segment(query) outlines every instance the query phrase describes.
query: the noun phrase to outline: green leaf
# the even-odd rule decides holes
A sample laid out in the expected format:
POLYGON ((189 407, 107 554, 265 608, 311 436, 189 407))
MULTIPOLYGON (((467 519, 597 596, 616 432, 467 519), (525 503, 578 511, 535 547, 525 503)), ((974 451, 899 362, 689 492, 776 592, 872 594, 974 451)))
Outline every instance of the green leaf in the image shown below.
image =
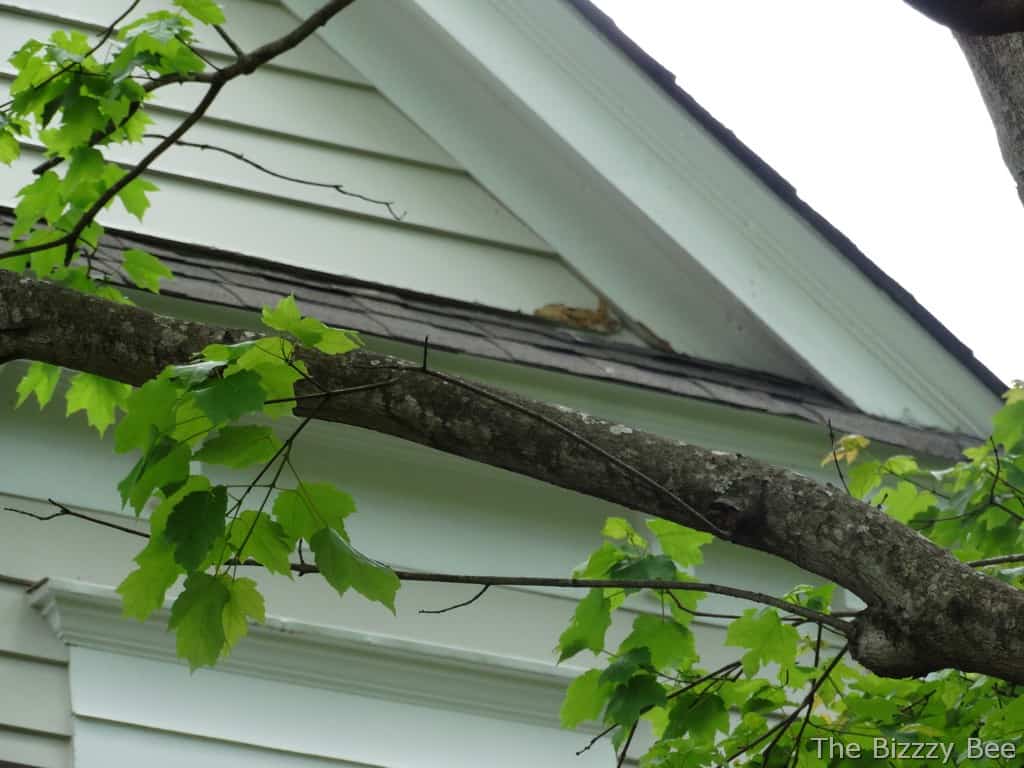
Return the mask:
POLYGON ((640 550, 646 550, 648 543, 645 538, 635 531, 631 525, 625 518, 617 517, 608 517, 602 531, 602 535, 608 538, 615 540, 624 541, 640 550))
POLYGON ((169 381, 162 379, 153 379, 133 391, 128 397, 124 406, 126 412, 115 430, 115 450, 122 453, 137 448, 147 451, 159 435, 169 435, 175 423, 175 408, 179 395, 178 389, 169 381))
POLYGON ((339 355, 348 353, 365 346, 357 333, 349 330, 332 328, 324 326, 320 340, 315 343, 315 349, 330 355, 339 355))
POLYGON ((28 370, 19 383, 16 390, 18 397, 15 408, 20 407, 31 395, 35 395, 41 411, 48 404, 52 397, 61 375, 60 367, 36 361, 32 363, 28 370))
POLYGON ((142 178, 135 178, 119 191, 118 196, 127 211, 141 221, 150 204, 147 193, 159 189, 156 185, 142 178))
POLYGON ((920 489, 908 481, 899 481, 895 488, 883 488, 876 496, 874 503, 879 504, 884 503, 886 513, 902 523, 907 523, 918 515, 937 505, 937 498, 931 493, 920 489))
POLYGON ((183 570, 175 560, 172 545, 161 535, 153 535, 150 539, 146 547, 134 558, 139 567, 125 578, 116 590, 122 597, 124 615, 143 621, 163 605, 167 591, 175 582, 183 570))
POLYGON ((628 556, 610 542, 605 542, 593 552, 587 562, 574 570, 573 575, 578 578, 606 578, 613 567, 628 556))
POLYGON ((799 636, 796 630, 791 626, 783 623, 774 609, 764 609, 760 611, 748 608, 740 618, 733 621, 728 628, 725 645, 750 649, 742 658, 743 671, 749 676, 753 676, 762 665, 775 662, 783 666, 792 665, 795 661, 799 636))
POLYGON ((310 547, 314 553, 317 566, 326 580, 342 595, 351 587, 368 599, 383 604, 395 613, 394 599, 401 582, 391 569, 373 562, 355 550, 334 529, 322 528, 309 539, 310 547))
POLYGON ((703 562, 702 547, 713 540, 713 535, 691 529, 663 519, 652 519, 647 521, 647 526, 656 536, 664 553, 681 566, 686 567, 699 565, 703 562))
POLYGON ((675 564, 672 559, 664 555, 648 555, 641 558, 625 560, 617 564, 611 569, 610 577, 615 579, 630 580, 649 580, 672 581, 676 579, 677 571, 675 564))
POLYGON ((165 439, 157 443, 146 453, 118 486, 123 504, 131 504, 137 514, 141 512, 154 490, 181 482, 188 477, 191 452, 188 446, 165 439))
POLYGON ((661 686, 653 675, 638 675, 629 679, 627 683, 616 688, 608 704, 605 714, 605 719, 629 728, 639 717, 642 712, 648 708, 663 705, 666 701, 665 689, 661 686))
POLYGON ((16 137, 9 130, 0 130, 0 163, 10 166, 20 155, 20 146, 16 137))
POLYGON ((605 702, 612 690, 612 686, 600 683, 601 671, 596 669, 591 669, 578 676, 568 687, 560 712, 561 723, 564 728, 574 728, 583 722, 598 719, 605 702))
POLYGON ((226 362, 206 360, 186 365, 169 366, 161 373, 161 377, 182 384, 187 387, 193 389, 215 377, 224 373, 226 362))
POLYGON ((66 415, 70 416, 79 411, 85 410, 88 421, 102 436, 115 419, 116 409, 125 403, 132 390, 131 386, 87 373, 78 373, 72 379, 66 396, 67 406, 66 415))
POLYGON ((264 307, 262 311, 262 321, 266 326, 292 335, 304 345, 316 348, 328 354, 343 354, 363 346, 358 335, 351 331, 329 328, 319 320, 309 317, 303 317, 299 311, 293 294, 280 300, 274 308, 264 307))
POLYGON ((231 596, 223 581, 206 573, 193 573, 185 580, 185 589, 174 601, 168 626, 176 631, 177 652, 179 657, 186 659, 192 671, 201 666, 213 666, 225 648, 226 640, 223 615, 231 596))
POLYGON ((611 684, 618 684, 625 683, 638 672, 653 672, 650 650, 645 647, 636 647, 623 653, 618 654, 613 661, 601 674, 601 682, 611 684))
POLYGON ((699 742, 714 742, 716 733, 728 733, 730 729, 729 714, 722 699, 717 695, 704 693, 700 694, 687 693, 678 697, 670 710, 668 726, 665 733, 665 738, 676 738, 687 735, 699 742))
POLYGON ((785 596, 787 600, 819 612, 830 613, 834 590, 836 585, 832 583, 827 583, 816 587, 809 585, 798 585, 785 596))
POLYGON ((314 318, 303 317, 299 311, 293 294, 281 299, 273 309, 265 306, 262 310, 262 320, 263 324, 273 329, 288 333, 295 337, 304 345, 313 346, 321 339, 325 325, 314 318))
POLYGON ((47 171, 35 181, 19 190, 18 195, 20 199, 15 209, 15 222, 9 235, 12 241, 28 233, 38 220, 43 218, 51 222, 58 218, 63 207, 60 194, 61 178, 52 171, 47 171))
POLYGON ((590 589, 585 598, 578 603, 570 624, 560 636, 557 647, 559 651, 559 662, 565 661, 586 648, 597 654, 604 648, 604 640, 606 632, 611 623, 610 611, 611 605, 601 589, 590 589))
POLYGON ((226 654, 248 631, 248 623, 250 619, 260 623, 265 622, 265 607, 264 600, 258 589, 256 582, 247 578, 232 579, 222 575, 221 582, 228 590, 228 599, 223 609, 222 617, 226 654))
POLYGON ((668 667, 677 667, 697 659, 693 634, 687 628, 672 620, 649 614, 641 614, 634 620, 632 633, 619 646, 619 653, 633 649, 644 648, 649 651, 651 662, 657 670, 668 667))
POLYGON ((215 425, 235 420, 244 414, 261 410, 266 396, 259 382, 259 376, 251 371, 241 371, 215 381, 209 385, 193 391, 195 402, 199 407, 215 425))
POLYGON ((1004 446, 1007 451, 1013 451, 1024 438, 1024 401, 1019 401, 1005 406, 996 413, 993 418, 994 429, 992 437, 996 443, 1004 446))
POLYGON ((318 484, 300 483, 296 489, 281 492, 276 499, 273 508, 274 515, 288 536, 290 548, 300 539, 310 540, 315 532, 325 527, 333 529, 346 538, 343 520, 355 511, 355 503, 351 496, 330 484, 318 484))
POLYGON ((920 471, 917 461, 913 457, 902 455, 898 455, 887 458, 883 466, 884 470, 893 474, 900 475, 912 474, 920 471))
POLYGON ((214 542, 220 537, 224 535, 227 506, 227 495, 225 486, 216 486, 211 489, 192 493, 184 497, 168 515, 165 536, 174 545, 176 561, 184 568, 189 571, 195 570, 202 563, 214 542))
POLYGON ((217 434, 205 442, 202 447, 194 456, 194 460, 236 468, 264 463, 273 457, 282 446, 281 442, 269 427, 261 426, 229 426, 221 428, 217 434))
POLYGON ((859 499, 863 499, 882 482, 882 465, 876 461, 862 461, 850 468, 847 474, 847 485, 851 496, 859 499))
POLYGON ((229 534, 229 542, 236 551, 239 559, 243 561, 250 557, 258 561, 271 572, 290 575, 290 557, 292 550, 286 533, 278 523, 265 514, 260 514, 254 510, 246 510, 232 523, 229 534))
POLYGON ((184 9, 201 22, 212 25, 217 25, 225 23, 225 16, 220 6, 211 0, 174 0, 174 4, 184 9))
POLYGON ((129 249, 123 252, 123 269, 139 288, 158 294, 160 290, 160 280, 165 279, 170 279, 174 276, 170 269, 166 267, 162 261, 148 253, 137 249, 129 249))

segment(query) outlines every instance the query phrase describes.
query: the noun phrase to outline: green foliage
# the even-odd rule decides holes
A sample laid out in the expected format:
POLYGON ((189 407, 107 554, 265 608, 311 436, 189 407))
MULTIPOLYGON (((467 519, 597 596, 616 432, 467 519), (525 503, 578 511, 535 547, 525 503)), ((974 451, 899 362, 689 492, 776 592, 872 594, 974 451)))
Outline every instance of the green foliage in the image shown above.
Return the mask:
MULTIPOLYGON (((999 761, 967 758, 968 739, 1002 740, 1024 750, 1024 699, 1012 685, 974 674, 948 671, 913 680, 882 680, 837 660, 838 645, 821 626, 773 607, 745 609, 739 616, 701 610, 705 593, 661 585, 694 580, 711 536, 658 518, 638 532, 625 517, 612 517, 604 524, 602 541, 574 573, 575 578, 645 581, 651 588, 592 587, 578 604, 555 649, 561 662, 589 650, 600 665, 579 675, 569 687, 560 716, 566 728, 596 720, 611 728, 614 745, 623 745, 641 718, 649 722, 656 739, 639 764, 644 768, 699 768, 726 764, 844 768, 869 763, 818 759, 807 740, 822 736, 869 749, 874 738, 951 743, 959 766, 998 766, 999 761), (693 621, 712 622, 725 630, 725 647, 737 649, 732 664, 705 670, 691 627, 693 621), (793 711, 800 716, 778 733, 774 724, 793 711), (609 637, 625 637, 615 650, 606 647, 609 637)), ((290 460, 301 425, 283 440, 264 421, 292 413, 297 383, 319 392, 299 354, 300 345, 324 354, 345 354, 362 346, 357 335, 302 315, 292 295, 262 311, 262 323, 276 334, 236 344, 211 344, 197 358, 170 367, 137 389, 86 373, 70 374, 65 399, 68 417, 80 411, 101 436, 114 425, 114 450, 134 454, 135 464, 118 486, 123 505, 149 518, 150 538, 135 558, 136 567, 119 585, 125 615, 144 621, 172 601, 168 625, 176 634, 178 653, 193 668, 217 663, 266 614, 257 581, 237 574, 260 563, 267 572, 291 578, 295 547, 308 545, 324 579, 341 595, 351 590, 394 611, 399 580, 392 570, 357 551, 344 524, 357 507, 352 497, 332 484, 304 482, 290 460), (215 484, 196 470, 204 463, 242 477, 238 485, 215 484)), ((107 300, 129 302, 92 264, 105 230, 92 219, 93 209, 116 203, 141 221, 157 187, 141 175, 114 189, 131 171, 108 159, 121 145, 141 142, 148 123, 149 82, 185 78, 207 67, 193 49, 193 24, 223 25, 224 13, 215 0, 173 0, 177 10, 159 10, 127 20, 105 46, 78 32, 56 32, 45 40, 29 40, 8 59, 14 71, 9 103, 0 107, 0 163, 12 164, 26 143, 42 146, 51 166, 19 189, 9 246, 40 250, 0 261, 0 266, 107 300), (72 231, 80 231, 73 243, 61 241, 72 231)), ((848 490, 967 561, 1024 551, 1024 388, 1016 387, 994 420, 993 442, 970 448, 952 468, 931 469, 910 456, 875 456, 868 437, 842 435, 821 462, 842 470, 848 490)), ((124 252, 123 271, 138 289, 156 293, 173 273, 154 255, 135 249, 124 252)), ((16 407, 34 396, 41 409, 54 399, 62 371, 36 361, 18 385, 16 407)), ((834 585, 796 586, 783 600, 824 615, 831 611, 834 585)), ((989 566, 984 571, 1020 590, 1024 580, 1019 564, 989 566)), ((916 762, 893 757, 881 764, 907 768, 916 762)))
POLYGON ((212 25, 225 23, 225 16, 220 6, 211 0, 174 0, 174 4, 184 9, 201 22, 212 25))
POLYGON ((611 623, 610 613, 612 605, 600 589, 591 589, 585 598, 579 602, 575 610, 571 624, 561 635, 558 642, 559 661, 565 661, 585 649, 597 653, 603 650, 605 634, 611 623))
POLYGON ((66 397, 67 404, 66 415, 69 416, 79 411, 85 411, 89 425, 95 427, 102 437, 108 427, 114 423, 117 410, 121 408, 131 392, 130 386, 87 373, 78 373, 72 377, 66 397))
POLYGON ((52 398, 60 377, 61 371, 59 367, 40 362, 34 362, 30 366, 28 371, 19 383, 16 390, 18 397, 15 407, 19 407, 33 394, 36 398, 40 409, 46 406, 52 398))
POLYGON ((137 249, 129 249, 123 252, 123 269, 139 288, 155 293, 159 293, 161 280, 173 278, 173 274, 160 260, 148 253, 137 249))
POLYGON ((749 676, 754 675, 764 664, 777 663, 784 668, 792 666, 795 661, 798 643, 798 633, 794 628, 782 623, 777 610, 770 608, 761 610, 749 609, 729 626, 725 645, 750 649, 742 658, 743 672, 749 676))
POLYGON ((309 542, 315 556, 317 566, 326 580, 342 595, 351 587, 368 599, 379 602, 395 612, 394 599, 400 584, 395 573, 383 565, 373 562, 352 548, 346 539, 334 529, 322 528, 311 536, 309 542))

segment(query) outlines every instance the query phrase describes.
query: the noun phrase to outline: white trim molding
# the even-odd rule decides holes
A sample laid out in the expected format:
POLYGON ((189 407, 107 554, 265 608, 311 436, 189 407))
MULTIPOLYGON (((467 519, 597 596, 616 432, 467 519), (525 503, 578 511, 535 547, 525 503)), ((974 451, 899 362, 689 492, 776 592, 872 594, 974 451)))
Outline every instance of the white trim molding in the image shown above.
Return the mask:
MULTIPOLYGON (((218 663, 217 671, 440 709, 557 728, 559 707, 567 685, 580 670, 383 635, 353 631, 270 616, 263 625, 251 625, 249 635, 238 644, 230 656, 218 663)), ((47 620, 57 635, 69 646, 181 664, 176 655, 174 637, 165 629, 168 610, 164 608, 144 623, 121 617, 121 599, 112 588, 66 579, 50 579, 31 591, 29 601, 47 620)))

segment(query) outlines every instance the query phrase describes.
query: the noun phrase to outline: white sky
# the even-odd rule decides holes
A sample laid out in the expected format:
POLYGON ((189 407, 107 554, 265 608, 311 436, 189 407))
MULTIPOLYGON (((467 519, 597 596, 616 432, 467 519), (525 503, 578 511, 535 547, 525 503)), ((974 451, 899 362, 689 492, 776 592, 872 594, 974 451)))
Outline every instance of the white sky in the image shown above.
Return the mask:
POLYGON ((1024 211, 998 151, 994 132, 963 55, 948 31, 893 0, 595 0, 628 35, 677 76, 677 82, 798 189, 799 195, 854 241, 871 259, 909 291, 1004 381, 1024 377, 1024 356, 1016 325, 1018 308, 1024 305, 1024 211))

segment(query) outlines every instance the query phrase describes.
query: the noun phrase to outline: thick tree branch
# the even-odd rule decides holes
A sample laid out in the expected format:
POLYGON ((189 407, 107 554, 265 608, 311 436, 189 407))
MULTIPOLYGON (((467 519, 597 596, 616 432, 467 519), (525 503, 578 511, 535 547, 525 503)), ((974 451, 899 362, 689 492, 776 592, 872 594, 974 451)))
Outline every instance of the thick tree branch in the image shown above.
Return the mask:
MULTIPOLYGON (((712 451, 598 419, 561 406, 527 400, 511 393, 498 393, 499 403, 479 395, 489 387, 421 372, 419 365, 361 350, 338 358, 301 350, 312 377, 325 390, 347 389, 379 381, 382 370, 407 371, 392 386, 358 392, 324 403, 320 397, 299 401, 296 413, 307 417, 320 400, 318 418, 366 428, 524 475, 702 530, 712 530, 705 518, 734 543, 772 554, 847 587, 868 605, 852 624, 851 654, 875 673, 891 676, 917 675, 948 667, 983 673, 1024 684, 1024 594, 971 568, 904 525, 834 488, 739 455, 712 451), (580 435, 638 472, 625 471, 573 436, 580 435), (533 414, 563 426, 565 431, 550 428, 533 414), (686 502, 681 506, 659 486, 686 502), (507 408, 500 401, 516 403, 519 409, 507 408)), ((140 308, 118 305, 8 272, 0 272, 0 326, 21 327, 17 334, 0 333, 0 359, 20 358, 44 361, 139 385, 168 365, 184 362, 210 342, 231 343, 256 337, 252 333, 160 316, 140 308)))
POLYGON ((911 7, 935 21, 957 32, 969 35, 988 36, 995 36, 1024 31, 1024 0, 903 0, 911 7))

